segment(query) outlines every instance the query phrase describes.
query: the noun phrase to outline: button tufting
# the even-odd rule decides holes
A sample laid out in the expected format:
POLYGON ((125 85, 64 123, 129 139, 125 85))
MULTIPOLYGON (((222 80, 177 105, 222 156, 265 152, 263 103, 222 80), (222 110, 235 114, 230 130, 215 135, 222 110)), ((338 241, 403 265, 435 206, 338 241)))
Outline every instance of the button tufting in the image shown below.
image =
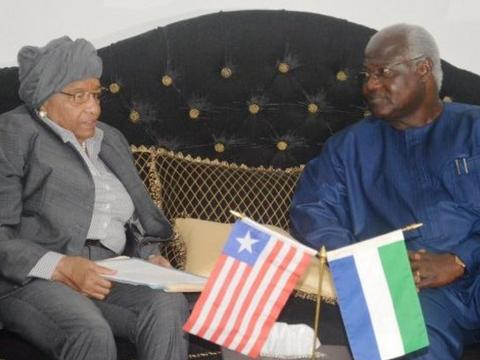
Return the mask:
POLYGON ((251 103, 248 107, 249 112, 252 114, 257 114, 260 110, 261 109, 259 105, 255 103, 251 103))
POLYGON ((214 145, 215 152, 216 151, 218 153, 223 153, 225 150, 225 145, 223 143, 219 142, 214 145))
POLYGON ((114 82, 109 85, 109 91, 113 94, 115 94, 119 92, 120 90, 120 85, 118 83, 114 82))
POLYGON ((166 87, 168 87, 172 85, 173 84, 173 80, 171 76, 167 75, 164 75, 161 80, 162 84, 166 87))
POLYGON ((287 150, 288 146, 288 143, 286 141, 282 140, 277 142, 276 146, 279 151, 283 151, 287 150))
POLYGON ((227 79, 231 77, 233 73, 233 70, 229 67, 223 67, 220 72, 221 76, 225 79, 227 79))
POLYGON ((337 72, 336 77, 338 81, 344 81, 348 79, 348 75, 345 71, 341 70, 337 72))
POLYGON ((130 115, 129 113, 129 118, 131 122, 135 124, 139 122, 140 122, 140 114, 139 112, 135 110, 131 110, 130 115))
POLYGON ((200 115, 200 110, 196 108, 191 108, 189 111, 189 115, 190 119, 194 120, 198 118, 200 115))
POLYGON ((310 103, 309 105, 308 103, 308 112, 314 114, 312 113, 317 113, 319 109, 318 105, 314 103, 310 103))
POLYGON ((284 62, 280 62, 282 63, 279 63, 278 67, 278 71, 283 74, 284 74, 288 73, 289 69, 289 64, 284 62))

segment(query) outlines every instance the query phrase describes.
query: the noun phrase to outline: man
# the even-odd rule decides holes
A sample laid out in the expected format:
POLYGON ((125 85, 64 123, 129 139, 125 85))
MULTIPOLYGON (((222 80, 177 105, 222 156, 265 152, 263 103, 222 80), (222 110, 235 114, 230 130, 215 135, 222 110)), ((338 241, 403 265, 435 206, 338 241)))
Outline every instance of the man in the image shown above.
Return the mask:
POLYGON ((182 328, 188 312, 187 300, 180 294, 169 294, 142 286, 115 284, 105 278, 115 272, 94 262, 126 253, 142 257, 156 263, 165 264, 165 260, 157 254, 158 242, 170 239, 172 232, 170 225, 151 199, 136 170, 127 141, 119 131, 98 121, 101 111, 100 103, 102 62, 92 44, 82 38, 74 41, 66 37, 53 40, 43 47, 26 46, 19 51, 19 95, 25 104, 0 116, 0 321, 6 329, 17 333, 40 348, 52 358, 74 360, 86 359, 117 360, 114 336, 127 339, 136 345, 138 359, 149 360, 159 359, 182 360, 187 358, 188 343, 182 328), (133 236, 128 238, 124 228, 129 228, 133 236))
POLYGON ((419 293, 431 346, 409 356, 415 359, 459 359, 464 345, 475 342, 480 332, 480 317, 478 303, 480 299, 480 279, 477 275, 480 262, 480 107, 455 103, 443 104, 438 96, 442 80, 442 73, 438 49, 432 36, 421 27, 403 24, 386 27, 371 38, 365 50, 363 93, 372 115, 329 139, 319 157, 308 164, 298 184, 291 210, 291 222, 294 233, 300 239, 316 248, 325 245, 328 251, 415 223, 424 223, 420 229, 405 234, 413 273, 419 293))

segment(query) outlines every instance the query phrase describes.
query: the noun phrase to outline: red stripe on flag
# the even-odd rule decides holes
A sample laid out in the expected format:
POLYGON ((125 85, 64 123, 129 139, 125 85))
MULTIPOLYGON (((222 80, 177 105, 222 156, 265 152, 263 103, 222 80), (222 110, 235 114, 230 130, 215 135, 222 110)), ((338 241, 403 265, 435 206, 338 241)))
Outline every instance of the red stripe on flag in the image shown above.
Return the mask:
MULTIPOLYGON (((243 288, 245 281, 241 280, 238 284, 233 292, 232 299, 229 303, 215 333, 211 336, 211 341, 216 343, 219 337, 224 330, 229 321, 232 316, 232 312, 235 305, 235 302, 243 288)), ((250 277, 251 267, 246 267, 246 270, 244 274, 244 279, 250 277)))
MULTIPOLYGON (((285 273, 285 266, 279 266, 276 270, 273 276, 260 300, 252 317, 249 321, 249 325, 247 327, 246 333, 249 334, 249 337, 244 337, 240 343, 237 347, 238 351, 242 352, 247 342, 250 338, 256 325, 261 321, 261 316, 268 301, 271 300, 276 302, 278 299, 271 298, 275 295, 273 290, 276 288, 281 276, 285 273)), ((295 248, 290 248, 287 253, 281 264, 284 265, 284 264, 288 265, 291 261, 297 251, 295 248)), ((272 314, 268 314, 266 322, 271 325, 266 329, 269 330, 275 321, 276 317, 272 318, 272 314)), ((264 343, 268 335, 268 331, 266 334, 259 333, 259 340, 255 341, 263 340, 264 343)), ((249 356, 255 357, 259 354, 251 354, 250 352, 249 356)))
MULTIPOLYGON (((202 326, 198 332, 198 336, 205 338, 207 338, 205 335, 213 320, 219 307, 225 296, 226 291, 229 285, 229 281, 225 281, 222 285, 217 293, 207 316, 202 326)), ((240 263, 241 262, 235 261, 230 269, 227 274, 226 279, 231 279, 239 267, 240 263)), ((206 339, 209 340, 211 339, 206 339)))
POLYGON ((304 253, 300 262, 289 278, 286 285, 282 291, 280 296, 275 305, 268 320, 263 326, 261 332, 264 336, 263 340, 261 339, 258 340, 248 355, 252 357, 257 357, 260 353, 262 348, 268 337, 269 332, 280 312, 283 308, 288 299, 290 294, 297 282, 301 274, 305 271, 309 264, 312 258, 313 257, 309 254, 304 253))
POLYGON ((272 238, 270 232, 256 230, 264 243, 261 254, 250 254, 246 257, 236 255, 242 249, 233 242, 241 234, 248 234, 249 229, 255 229, 253 226, 240 222, 235 225, 230 237, 228 251, 220 256, 205 287, 196 304, 191 315, 184 326, 184 330, 198 335, 225 347, 246 353, 250 356, 256 357, 260 352, 276 319, 287 300, 300 275, 306 268, 313 254, 305 253, 304 249, 282 238, 278 239, 272 238), (251 259, 256 262, 250 266, 243 259, 251 259))
POLYGON ((210 277, 205 286, 199 297, 189 318, 183 327, 184 331, 189 332, 191 331, 198 319, 200 315, 204 310, 204 305, 215 284, 215 280, 221 271, 228 257, 223 254, 221 254, 218 259, 210 277))
MULTIPOLYGON (((229 349, 233 340, 240 330, 241 324, 243 322, 245 314, 251 305, 252 300, 256 291, 258 290, 258 286, 261 282, 274 258, 277 256, 282 247, 282 243, 276 241, 274 247, 261 266, 260 270, 256 276, 255 280, 250 289, 247 296, 247 301, 243 304, 240 312, 230 333, 223 343, 229 349)), ((240 334, 242 337, 249 334, 240 334)))

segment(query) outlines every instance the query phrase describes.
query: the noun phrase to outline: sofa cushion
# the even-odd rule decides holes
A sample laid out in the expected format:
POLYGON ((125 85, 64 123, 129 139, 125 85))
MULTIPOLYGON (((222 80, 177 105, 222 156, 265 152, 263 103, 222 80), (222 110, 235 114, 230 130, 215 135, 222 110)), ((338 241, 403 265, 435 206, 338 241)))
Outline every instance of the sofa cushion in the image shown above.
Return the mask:
MULTIPOLYGON (((186 249, 186 253, 185 270, 194 274, 205 276, 209 276, 217 259, 221 252, 231 230, 233 224, 228 224, 189 218, 177 218, 175 221, 175 227, 180 239, 184 242, 186 249)), ((314 258, 307 270, 297 284, 296 290, 307 294, 316 295, 318 289, 319 271, 319 260, 314 258)), ((325 300, 334 301, 335 295, 330 272, 326 269, 324 280, 322 284, 322 296, 325 300)), ((266 225, 273 230, 285 234, 285 230, 271 225, 266 225)))
MULTIPOLYGON (((261 223, 278 227, 280 231, 288 231, 288 212, 294 189, 302 168, 279 169, 259 167, 250 167, 205 159, 196 158, 153 147, 148 148, 131 146, 138 170, 155 202, 160 206, 172 223, 176 220, 176 240, 163 249, 164 255, 177 267, 202 275, 208 275, 228 235, 231 224, 236 220, 229 210, 236 210, 261 223)), ((318 259, 314 259, 311 266, 299 282, 297 295, 312 298, 318 288, 318 259)), ((332 301, 335 297, 329 273, 327 273, 323 294, 325 301, 332 301)))

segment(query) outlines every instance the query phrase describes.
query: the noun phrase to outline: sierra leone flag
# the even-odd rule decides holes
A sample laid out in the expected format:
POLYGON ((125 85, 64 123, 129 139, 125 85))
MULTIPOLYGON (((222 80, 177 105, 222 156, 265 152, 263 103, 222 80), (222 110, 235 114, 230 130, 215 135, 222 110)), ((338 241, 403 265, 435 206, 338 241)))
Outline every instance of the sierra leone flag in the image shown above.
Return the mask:
POLYGON ((339 304, 353 356, 355 360, 361 360, 392 359, 422 348, 429 344, 424 321, 405 245, 402 231, 398 230, 378 237, 328 252, 327 256, 336 289, 339 304))

